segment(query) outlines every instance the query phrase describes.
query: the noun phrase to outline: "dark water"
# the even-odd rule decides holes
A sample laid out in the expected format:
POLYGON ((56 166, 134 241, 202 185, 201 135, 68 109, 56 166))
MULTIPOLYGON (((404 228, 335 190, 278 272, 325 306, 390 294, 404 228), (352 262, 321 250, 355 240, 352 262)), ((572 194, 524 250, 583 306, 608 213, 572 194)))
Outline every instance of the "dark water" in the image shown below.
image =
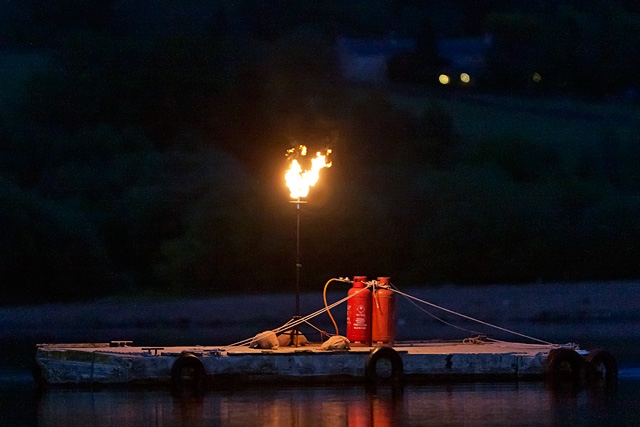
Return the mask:
POLYGON ((0 385, 0 426, 11 426, 271 426, 275 427, 300 426, 478 426, 640 426, 640 368, 621 368, 619 386, 613 390, 581 389, 554 390, 539 382, 523 383, 476 383, 445 385, 406 386, 402 391, 385 388, 369 390, 362 386, 344 387, 274 387, 225 391, 210 391, 199 397, 176 397, 166 390, 141 391, 113 390, 94 391, 64 390, 37 391, 24 372, 4 373, 0 385))
MULTIPOLYGON (((34 355, 34 342, 82 342, 104 339, 98 332, 107 336, 133 338, 138 343, 177 345, 166 341, 167 337, 179 336, 187 343, 199 343, 205 336, 209 342, 235 342, 233 338, 219 335, 240 331, 224 328, 198 336, 187 336, 189 329, 171 330, 158 336, 159 331, 134 330, 139 335, 108 330, 93 332, 93 322, 78 321, 82 329, 66 331, 63 324, 37 325, 33 327, 20 316, 9 317, 2 327, 15 329, 0 341, 0 427, 9 426, 261 426, 286 427, 311 426, 463 426, 467 427, 532 426, 640 426, 640 338, 638 325, 598 322, 562 325, 552 324, 527 324, 525 330, 559 344, 576 340, 584 349, 604 348, 616 355, 621 367, 618 387, 612 390, 582 388, 577 390, 552 389, 540 382, 524 383, 472 383, 468 384, 408 386, 401 391, 383 388, 371 391, 363 387, 318 387, 298 388, 277 386, 227 391, 210 391, 200 397, 175 397, 168 390, 134 391, 120 389, 99 391, 57 390, 37 391, 27 368, 34 355)), ((442 338, 440 329, 427 331, 442 338)))

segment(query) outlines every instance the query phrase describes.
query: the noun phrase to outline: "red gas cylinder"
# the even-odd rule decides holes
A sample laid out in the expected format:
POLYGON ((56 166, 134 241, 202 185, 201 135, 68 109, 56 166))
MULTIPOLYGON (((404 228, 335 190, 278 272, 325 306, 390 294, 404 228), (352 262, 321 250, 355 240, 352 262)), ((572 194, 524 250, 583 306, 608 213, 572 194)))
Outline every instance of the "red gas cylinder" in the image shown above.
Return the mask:
POLYGON ((372 344, 393 344, 395 337, 395 304, 394 293, 390 290, 389 277, 378 277, 379 284, 375 288, 373 293, 372 312, 372 344))
POLYGON ((354 276, 353 286, 348 292, 348 296, 356 294, 347 301, 347 336, 352 346, 369 346, 371 342, 371 291, 365 286, 366 276, 354 276))

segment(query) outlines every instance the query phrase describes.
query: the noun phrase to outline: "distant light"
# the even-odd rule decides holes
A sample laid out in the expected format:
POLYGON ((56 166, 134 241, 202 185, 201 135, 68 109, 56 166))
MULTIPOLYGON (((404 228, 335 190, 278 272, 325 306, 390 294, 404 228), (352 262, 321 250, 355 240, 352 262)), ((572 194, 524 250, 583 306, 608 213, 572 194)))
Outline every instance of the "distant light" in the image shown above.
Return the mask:
POLYGON ((468 83, 470 82, 470 78, 469 74, 465 73, 461 73, 460 76, 460 80, 464 83, 468 83))
POLYGON ((539 83, 541 80, 541 75, 539 73, 535 72, 534 72, 532 76, 532 80, 536 83, 539 83))
POLYGON ((450 81, 449 76, 445 74, 441 74, 439 77, 439 82, 444 85, 448 84, 450 81))

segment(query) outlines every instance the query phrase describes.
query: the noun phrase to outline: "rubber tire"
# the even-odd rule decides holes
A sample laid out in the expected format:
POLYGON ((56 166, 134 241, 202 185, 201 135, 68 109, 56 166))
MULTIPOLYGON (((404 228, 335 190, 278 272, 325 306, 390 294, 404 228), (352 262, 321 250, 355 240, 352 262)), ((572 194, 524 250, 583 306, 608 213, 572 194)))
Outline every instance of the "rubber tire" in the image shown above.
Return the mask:
POLYGON ((593 350, 586 356, 585 360, 587 364, 587 372, 589 381, 596 383, 612 384, 616 382, 618 377, 618 363, 615 357, 608 351, 597 349, 598 350, 593 350))
POLYGON ((206 374, 205 369, 201 361, 192 353, 184 353, 174 363, 171 372, 172 389, 179 394, 192 393, 198 394, 203 391, 206 374))
POLYGON ((581 379, 583 375, 585 366, 585 360, 576 351, 566 348, 558 348, 550 351, 546 361, 545 371, 548 380, 557 384, 562 383, 566 384, 571 383, 577 384, 581 379))
POLYGON ((403 362, 400 356, 393 348, 386 346, 380 346, 373 350, 368 357, 365 366, 365 376, 368 382, 377 384, 389 382, 393 384, 397 384, 402 382, 404 374, 403 362), (391 369, 389 375, 381 376, 378 371, 378 362, 386 360, 390 365, 391 369))

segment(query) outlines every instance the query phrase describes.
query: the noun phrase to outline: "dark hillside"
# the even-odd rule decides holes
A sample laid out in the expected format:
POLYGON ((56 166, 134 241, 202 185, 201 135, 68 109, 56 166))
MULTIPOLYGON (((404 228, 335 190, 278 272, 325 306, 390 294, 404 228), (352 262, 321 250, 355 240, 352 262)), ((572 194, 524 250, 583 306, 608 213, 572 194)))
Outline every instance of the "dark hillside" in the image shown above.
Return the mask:
POLYGON ((323 2, 175 2, 130 2, 75 0, 54 3, 40 0, 28 2, 5 1, 10 19, 0 20, 0 76, 5 85, 0 95, 0 276, 5 286, 0 305, 88 299, 110 295, 205 295, 289 290, 295 270, 296 212, 284 184, 285 150, 302 143, 314 150, 333 148, 333 167, 323 170, 300 213, 301 285, 305 291, 330 277, 351 274, 388 275, 411 284, 517 282, 634 279, 640 276, 640 229, 636 220, 640 212, 639 108, 630 76, 638 75, 638 13, 627 2, 528 2, 517 7, 508 2, 410 2, 360 1, 342 5, 323 2), (487 66, 488 77, 474 86, 435 86, 418 73, 411 85, 383 81, 357 86, 344 77, 336 48, 339 36, 380 42, 400 35, 420 47, 407 64, 440 65, 433 51, 438 38, 477 37, 489 31, 494 41, 487 66), (560 64, 539 74, 545 87, 532 86, 530 64, 560 64), (571 38, 546 38, 548 28, 566 28, 565 23, 576 24, 571 38), (500 80, 505 69, 513 80, 500 80))

